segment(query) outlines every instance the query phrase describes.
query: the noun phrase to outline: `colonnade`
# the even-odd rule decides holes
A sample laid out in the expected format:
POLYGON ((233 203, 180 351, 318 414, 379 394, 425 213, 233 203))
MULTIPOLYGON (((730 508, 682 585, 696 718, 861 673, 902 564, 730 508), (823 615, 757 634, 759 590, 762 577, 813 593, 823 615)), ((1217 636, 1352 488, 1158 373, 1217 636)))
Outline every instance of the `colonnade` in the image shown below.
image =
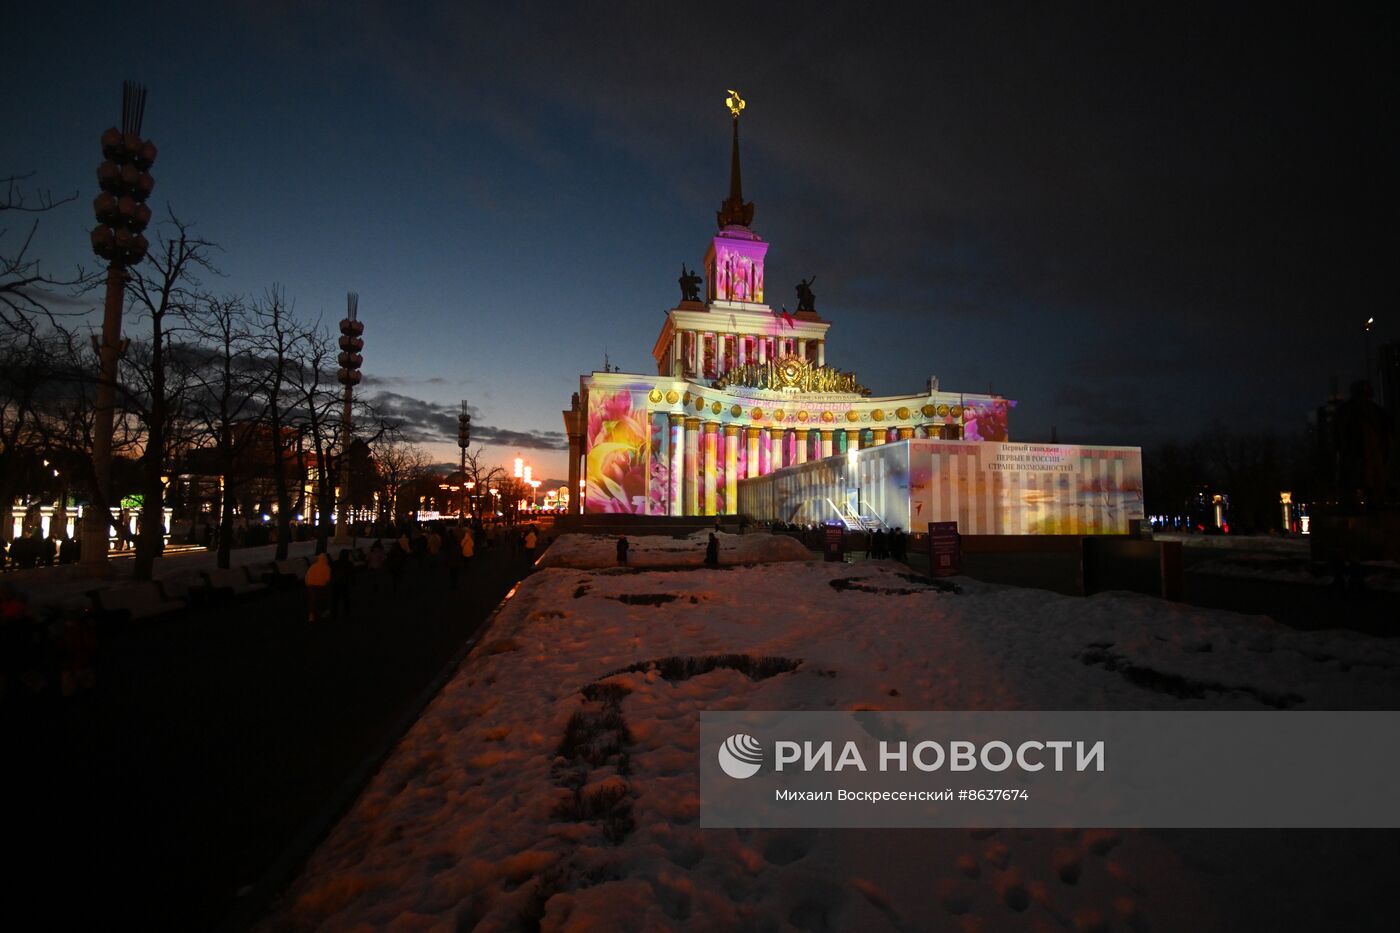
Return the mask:
POLYGON ((669 515, 717 515, 721 507, 732 514, 736 506, 739 479, 767 475, 782 468, 898 440, 942 436, 943 426, 896 426, 858 429, 769 426, 747 426, 676 414, 669 414, 669 515))
POLYGON ((809 343, 815 365, 825 366, 824 340, 784 336, 741 334, 718 331, 689 331, 677 330, 673 333, 671 358, 672 364, 671 375, 678 377, 691 375, 712 377, 733 368, 751 363, 764 364, 771 358, 778 358, 791 353, 803 359, 809 358, 809 343), (714 344, 712 371, 704 372, 705 346, 708 337, 714 344))

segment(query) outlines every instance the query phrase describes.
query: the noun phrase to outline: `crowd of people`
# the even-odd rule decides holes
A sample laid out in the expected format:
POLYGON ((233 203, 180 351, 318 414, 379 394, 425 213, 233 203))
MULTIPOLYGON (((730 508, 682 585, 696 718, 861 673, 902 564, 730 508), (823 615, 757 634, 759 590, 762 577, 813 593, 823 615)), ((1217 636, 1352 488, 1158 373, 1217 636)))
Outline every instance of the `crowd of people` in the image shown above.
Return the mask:
POLYGON ((441 581, 454 591, 461 581, 470 577, 473 560, 478 552, 504 549, 507 559, 532 563, 541 542, 540 532, 535 526, 491 525, 475 524, 462 528, 446 523, 435 523, 425 526, 410 525, 401 528, 399 536, 386 545, 384 539, 376 538, 362 556, 343 548, 333 560, 328 552, 319 554, 304 578, 308 604, 308 621, 315 622, 328 618, 349 619, 352 614, 351 587, 362 578, 371 593, 398 593, 409 566, 417 567, 429 581, 441 581))

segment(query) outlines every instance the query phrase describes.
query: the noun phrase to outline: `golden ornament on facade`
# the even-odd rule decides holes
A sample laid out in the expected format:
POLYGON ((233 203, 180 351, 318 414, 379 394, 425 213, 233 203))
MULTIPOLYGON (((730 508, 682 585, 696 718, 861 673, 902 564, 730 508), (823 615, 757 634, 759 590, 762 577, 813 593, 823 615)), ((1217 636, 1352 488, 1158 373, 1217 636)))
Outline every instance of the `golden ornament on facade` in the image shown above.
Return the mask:
POLYGON ((950 412, 949 406, 945 404, 941 404, 937 406, 937 414, 941 417, 947 417, 950 412))
POLYGON ((830 411, 824 411, 821 416, 822 422, 830 423, 834 421, 834 414, 830 411))
POLYGON ((952 417, 959 418, 963 415, 966 409, 960 405, 955 405, 950 409, 952 417))
POLYGON ((797 413, 797 417, 798 421, 804 423, 808 421, 809 417, 808 412, 804 410, 802 410, 797 413))
POLYGON ((688 390, 684 394, 683 403, 685 406, 689 406, 691 401, 691 394, 688 390))
POLYGON ((719 414, 722 410, 722 404, 718 401, 716 401, 711 404, 711 410, 713 414, 719 414))
POLYGON ((853 409, 846 412, 846 420, 853 423, 858 421, 860 417, 859 413, 853 409))
POLYGON ((697 396, 694 400, 696 410, 699 411, 704 409, 705 403, 703 397, 697 396))
POLYGON ((679 400, 680 396, 675 390, 671 390, 666 393, 666 403, 674 405, 679 400))
POLYGON ((883 409, 879 409, 877 408, 871 412, 872 419, 876 421, 883 421, 885 416, 883 409))
POLYGON ((763 419, 763 409, 756 407, 751 410, 751 418, 756 421, 763 419))
POLYGON ((742 408, 738 403, 731 405, 730 412, 731 416, 736 418, 741 416, 742 412, 742 408))
POLYGON ((922 406, 921 413, 926 417, 932 417, 937 413, 937 409, 935 405, 930 404, 922 406))
POLYGON ((899 420, 907 420, 910 416, 910 410, 906 407, 901 407, 896 410, 896 415, 899 420))
POLYGON ((778 408, 773 414, 773 420, 781 423, 784 419, 784 410, 778 408))
POLYGON ((663 396, 659 389, 653 388, 648 395, 650 402, 654 404, 661 402, 663 396))

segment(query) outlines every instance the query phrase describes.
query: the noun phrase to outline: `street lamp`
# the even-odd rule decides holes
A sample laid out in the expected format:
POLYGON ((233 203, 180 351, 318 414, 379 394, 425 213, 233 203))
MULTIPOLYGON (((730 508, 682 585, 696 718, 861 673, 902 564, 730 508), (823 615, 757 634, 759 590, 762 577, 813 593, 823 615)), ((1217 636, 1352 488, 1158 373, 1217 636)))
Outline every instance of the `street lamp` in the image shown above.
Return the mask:
MULTIPOLYGON (((470 435, 471 417, 468 411, 468 401, 464 399, 461 403, 461 412, 459 416, 459 431, 458 444, 460 449, 461 463, 461 471, 464 482, 466 478, 466 456, 470 441, 470 435)), ((459 525, 465 521, 465 495, 459 511, 459 525)), ((466 488, 471 489, 475 483, 467 483, 466 488)))
POLYGON ((498 509, 499 502, 498 497, 498 487, 490 487, 489 490, 492 502, 493 519, 495 517, 495 513, 498 509))
POLYGON ((537 490, 542 481, 532 479, 528 481, 532 489, 531 502, 531 511, 534 511, 536 503, 535 500, 537 490))
POLYGON ((1372 380, 1371 349, 1371 335, 1375 319, 1373 316, 1367 319, 1364 325, 1365 347, 1365 365, 1364 376, 1369 384, 1372 380))

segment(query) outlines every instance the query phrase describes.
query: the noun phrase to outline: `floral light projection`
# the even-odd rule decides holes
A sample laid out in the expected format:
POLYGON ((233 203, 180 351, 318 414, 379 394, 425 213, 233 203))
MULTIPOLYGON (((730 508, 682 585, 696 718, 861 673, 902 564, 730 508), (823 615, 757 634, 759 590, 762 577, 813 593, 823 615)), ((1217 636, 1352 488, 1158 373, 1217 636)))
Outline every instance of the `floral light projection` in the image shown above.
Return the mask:
POLYGON ((614 390, 595 390, 589 394, 588 413, 588 450, 586 466, 586 510, 590 512, 644 514, 647 508, 650 438, 644 395, 634 404, 632 392, 627 389, 614 390))
POLYGON ((994 400, 976 408, 967 405, 967 415, 964 422, 964 439, 1003 442, 1008 440, 1008 411, 1016 402, 1008 400, 994 400))
POLYGON ((664 413, 656 413, 651 417, 650 446, 651 456, 649 493, 647 501, 647 513, 653 515, 668 515, 670 483, 670 464, 666 455, 666 440, 668 432, 668 419, 664 413))

